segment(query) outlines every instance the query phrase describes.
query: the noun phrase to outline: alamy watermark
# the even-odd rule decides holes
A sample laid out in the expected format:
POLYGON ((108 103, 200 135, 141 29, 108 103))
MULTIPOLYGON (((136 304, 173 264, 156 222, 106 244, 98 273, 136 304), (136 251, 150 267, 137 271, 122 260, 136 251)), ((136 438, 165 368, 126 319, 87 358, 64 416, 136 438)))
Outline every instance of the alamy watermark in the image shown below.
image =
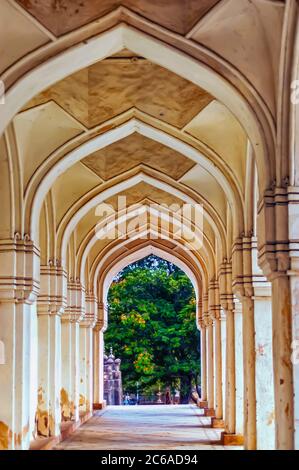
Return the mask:
POLYGON ((172 205, 154 203, 144 204, 135 204, 127 206, 127 196, 118 196, 116 205, 102 203, 97 206, 95 210, 95 214, 99 221, 96 227, 96 237, 99 239, 125 239, 129 238, 134 239, 158 239, 179 240, 183 241, 183 245, 186 250, 198 250, 202 248, 203 244, 203 206, 199 204, 183 203, 185 204, 170 204, 172 205))

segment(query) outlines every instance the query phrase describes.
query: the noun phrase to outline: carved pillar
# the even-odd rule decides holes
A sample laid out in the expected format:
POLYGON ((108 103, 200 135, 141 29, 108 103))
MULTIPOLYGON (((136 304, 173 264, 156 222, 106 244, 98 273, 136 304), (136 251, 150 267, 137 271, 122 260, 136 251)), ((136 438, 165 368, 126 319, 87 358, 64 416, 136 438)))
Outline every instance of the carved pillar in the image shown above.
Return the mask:
POLYGON ((234 312, 235 306, 232 291, 232 264, 225 259, 220 268, 219 275, 220 299, 222 308, 226 317, 226 362, 225 366, 226 372, 225 403, 225 432, 222 436, 224 445, 239 445, 243 444, 243 436, 236 434, 236 366, 235 343, 235 317, 234 312))
POLYGON ((207 336, 205 324, 203 322, 201 329, 201 399, 203 402, 207 402, 207 356, 206 351, 207 349, 206 334, 207 336))
POLYGON ((299 451, 299 274, 298 276, 299 269, 298 265, 295 270, 290 272, 291 290, 291 296, 292 318, 292 362, 293 366, 294 400, 294 410, 295 432, 295 449, 299 451))
POLYGON ((225 392, 226 374, 226 319, 225 314, 222 308, 221 308, 220 312, 220 316, 221 338, 221 344, 222 366, 222 390, 223 412, 223 416, 224 418, 224 413, 226 398, 225 392))
POLYGON ((222 357, 221 334, 221 322, 219 316, 214 319, 214 356, 215 378, 215 416, 217 420, 222 420, 223 416, 223 408, 222 385, 222 357))
POLYGON ((256 438, 258 450, 270 450, 275 449, 275 439, 274 386, 273 358, 272 337, 272 316, 271 287, 270 283, 261 280, 254 283, 254 308, 255 330, 255 360, 256 410, 256 438))
POLYGON ((198 307, 198 323, 200 330, 200 346, 201 350, 200 357, 201 379, 201 399, 200 406, 207 405, 207 373, 206 350, 206 330, 203 317, 203 305, 202 300, 199 300, 198 307))
POLYGON ((235 384, 236 392, 235 396, 236 404, 236 416, 235 433, 238 435, 243 435, 244 431, 244 397, 243 364, 243 333, 242 326, 243 322, 242 309, 242 304, 236 299, 234 299, 234 318, 235 340, 235 384))
POLYGON ((77 282, 68 282, 68 304, 65 313, 62 317, 62 328, 61 332, 62 340, 62 377, 61 400, 61 406, 62 420, 66 421, 69 420, 79 421, 79 396, 80 372, 79 349, 79 323, 84 317, 85 309, 84 294, 83 289, 78 279, 77 282))
POLYGON ((37 342, 36 325, 37 321, 36 308, 36 299, 39 288, 39 251, 29 239, 16 236, 14 240, 0 240, 0 336, 2 343, 2 360, 0 366, 0 449, 28 449, 34 430, 34 416, 36 407, 37 395, 37 342))
POLYGON ((295 262, 293 272, 292 259, 297 259, 298 253, 297 245, 298 233, 297 225, 298 215, 297 191, 293 191, 294 188, 280 187, 274 187, 266 191, 258 206, 258 221, 259 263, 267 279, 271 282, 272 292, 273 355, 275 411, 276 443, 276 449, 283 450, 290 450, 294 448, 295 442, 294 428, 295 424, 294 415, 295 411, 294 404, 294 370, 292 360, 292 343, 293 339, 292 324, 293 318, 291 281, 289 276, 298 273, 295 262))
POLYGON ((224 427, 223 414, 223 408, 222 385, 222 356, 221 333, 220 306, 220 302, 218 282, 216 280, 212 283, 210 283, 210 287, 209 291, 210 297, 210 304, 209 309, 213 319, 214 337, 214 378, 215 406, 215 418, 212 419, 212 427, 224 427))
POLYGON ((227 340, 226 349, 226 397, 225 420, 225 432, 228 434, 235 434, 236 430, 236 399, 235 390, 236 392, 235 383, 235 333, 234 316, 234 312, 232 307, 228 307, 226 310, 226 336, 227 340))
POLYGON ((66 305, 66 272, 56 263, 50 262, 48 266, 41 266, 41 287, 37 302, 38 316, 38 399, 36 415, 36 420, 37 434, 46 437, 54 436, 60 434, 61 415, 60 408, 61 376, 61 316, 66 305))
POLYGON ((241 303, 240 308, 242 311, 242 319, 243 373, 243 381, 244 385, 243 396, 244 403, 243 408, 244 415, 243 419, 244 423, 243 428, 245 449, 250 450, 256 449, 256 399, 255 376, 255 332, 254 309, 252 280, 254 267, 257 263, 253 263, 252 252, 252 232, 249 236, 245 236, 245 234, 234 242, 233 252, 234 266, 235 268, 233 284, 233 290, 238 299, 241 303))
POLYGON ((204 322, 206 329, 206 339, 207 371, 207 394, 208 408, 206 411, 206 415, 214 415, 214 362, 213 339, 213 321, 209 314, 209 298, 207 293, 203 297, 204 322))
POLYGON ((209 317, 207 320, 208 346, 207 350, 208 356, 208 407, 210 411, 214 416, 214 409, 215 405, 214 396, 214 349, 213 326, 213 319, 209 317))
POLYGON ((80 413, 88 414, 92 414, 93 394, 93 329, 97 320, 97 300, 91 293, 86 296, 86 312, 84 318, 80 323, 79 327, 80 351, 80 356, 79 360, 80 364, 80 374, 79 397, 79 401, 80 413))
POLYGON ((274 447, 273 436, 274 414, 273 396, 274 396, 273 375, 272 346, 271 300, 269 295, 269 285, 257 264, 257 241, 255 237, 250 236, 235 241, 234 254, 236 260, 241 260, 241 266, 239 277, 234 279, 234 292, 242 303, 243 317, 243 353, 244 375, 244 441, 246 450, 265 449, 270 449, 274 447))
POLYGON ((93 333, 93 396, 94 394, 93 403, 93 409, 103 409, 106 405, 104 398, 104 333, 107 327, 107 324, 105 308, 103 304, 99 302, 98 309, 98 315, 97 322, 94 328, 93 333))
MULTIPOLYGON (((294 403, 294 421, 295 427, 294 446, 296 450, 299 450, 299 256, 298 235, 299 213, 299 186, 288 186, 288 218, 289 238, 290 260, 290 268, 288 272, 290 283, 291 309, 292 311, 292 355, 293 377, 294 403)), ((298 166, 298 159, 297 161, 297 168, 298 166)))
POLYGON ((255 375, 255 333, 254 310, 254 303, 252 298, 244 296, 242 299, 243 313, 243 340, 244 374, 244 432, 245 448, 248 450, 256 450, 256 398, 255 375))
POLYGON ((292 353, 292 332, 291 325, 292 317, 289 278, 285 276, 272 277, 272 298, 273 332, 273 344, 274 378, 275 409, 276 425, 276 449, 292 449, 294 445, 294 411, 293 388, 293 370, 291 361, 292 353))

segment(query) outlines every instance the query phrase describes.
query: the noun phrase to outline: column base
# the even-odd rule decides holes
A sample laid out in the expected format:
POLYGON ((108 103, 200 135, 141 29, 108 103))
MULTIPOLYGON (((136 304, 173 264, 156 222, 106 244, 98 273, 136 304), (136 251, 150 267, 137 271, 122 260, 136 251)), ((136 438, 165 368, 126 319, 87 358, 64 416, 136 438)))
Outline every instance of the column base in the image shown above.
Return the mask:
POLYGON ((233 434, 228 434, 224 432, 222 433, 221 434, 221 443, 225 446, 240 446, 244 445, 244 437, 243 435, 233 434))
POLYGON ((84 413, 81 413, 78 421, 64 421, 60 426, 60 435, 47 438, 39 437, 30 443, 30 450, 51 450, 57 445, 72 435, 78 428, 92 417, 92 412, 88 412, 84 413))
POLYGON ((107 404, 106 403, 106 399, 105 401, 104 399, 102 403, 93 403, 93 410, 102 410, 106 408, 107 404))
POLYGON ((198 405, 200 409, 203 409, 208 407, 208 401, 200 401, 198 405))
POLYGON ((211 418, 215 417, 215 410, 211 408, 205 408, 204 411, 204 416, 207 417, 211 417, 211 418))
POLYGON ((222 419, 220 419, 213 417, 212 416, 211 423, 212 428, 220 429, 224 429, 225 425, 224 420, 222 419))

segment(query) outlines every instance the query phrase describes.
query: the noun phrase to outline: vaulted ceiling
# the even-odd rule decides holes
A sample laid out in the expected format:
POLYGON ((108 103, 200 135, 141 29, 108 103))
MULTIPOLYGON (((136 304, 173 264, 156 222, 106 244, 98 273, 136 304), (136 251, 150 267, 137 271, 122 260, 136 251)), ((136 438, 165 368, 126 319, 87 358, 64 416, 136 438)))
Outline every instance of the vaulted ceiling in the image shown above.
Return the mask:
MULTIPOLYGON (((20 170, 20 190, 30 211, 35 196, 50 173, 52 182, 43 201, 40 222, 40 238, 43 264, 49 258, 58 257, 64 233, 70 228, 72 249, 78 254, 98 221, 95 211, 98 199, 117 208, 117 195, 127 196, 127 204, 178 203, 189 199, 205 205, 204 227, 206 248, 216 257, 230 255, 232 232, 237 234, 243 223, 243 209, 248 183, 249 141, 247 133, 237 116, 218 96, 222 85, 220 81, 214 88, 216 95, 197 85, 198 77, 190 65, 190 80, 163 66, 162 56, 153 61, 147 58, 148 43, 140 35, 140 41, 144 41, 143 54, 137 54, 124 44, 123 49, 87 66, 78 66, 73 74, 64 74, 61 61, 61 79, 52 82, 32 98, 23 103, 9 127, 10 153, 16 153, 20 170), (48 241, 58 236, 54 243, 48 241)), ((18 74, 24 75, 50 58, 83 44, 93 44, 93 38, 121 23, 154 36, 156 40, 168 38, 170 54, 179 44, 178 62, 185 53, 198 58, 204 50, 209 52, 211 62, 220 57, 219 76, 225 65, 230 71, 233 89, 237 77, 242 77, 243 93, 247 81, 270 121, 275 119, 277 100, 277 66, 280 54, 283 18, 285 5, 283 1, 245 0, 177 0, 172 2, 161 0, 126 1, 100 0, 2 0, 0 6, 0 65, 5 83, 12 84, 18 80, 18 74)), ((109 243, 101 240, 89 252, 90 264, 109 243)), ((203 85, 206 80, 203 68, 203 85)))

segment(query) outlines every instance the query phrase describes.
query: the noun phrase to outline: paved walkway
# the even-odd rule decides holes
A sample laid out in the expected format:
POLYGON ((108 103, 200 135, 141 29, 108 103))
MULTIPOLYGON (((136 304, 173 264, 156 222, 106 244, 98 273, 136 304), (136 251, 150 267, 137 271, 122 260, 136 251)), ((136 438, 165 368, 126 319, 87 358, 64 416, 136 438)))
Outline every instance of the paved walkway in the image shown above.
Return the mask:
POLYGON ((220 430, 210 428, 210 418, 202 417, 202 411, 192 405, 172 405, 168 406, 121 406, 109 407, 105 410, 98 412, 86 423, 79 428, 72 436, 56 446, 56 449, 75 450, 147 450, 151 449, 158 450, 192 450, 205 449, 210 450, 217 449, 232 449, 219 444, 220 430))

